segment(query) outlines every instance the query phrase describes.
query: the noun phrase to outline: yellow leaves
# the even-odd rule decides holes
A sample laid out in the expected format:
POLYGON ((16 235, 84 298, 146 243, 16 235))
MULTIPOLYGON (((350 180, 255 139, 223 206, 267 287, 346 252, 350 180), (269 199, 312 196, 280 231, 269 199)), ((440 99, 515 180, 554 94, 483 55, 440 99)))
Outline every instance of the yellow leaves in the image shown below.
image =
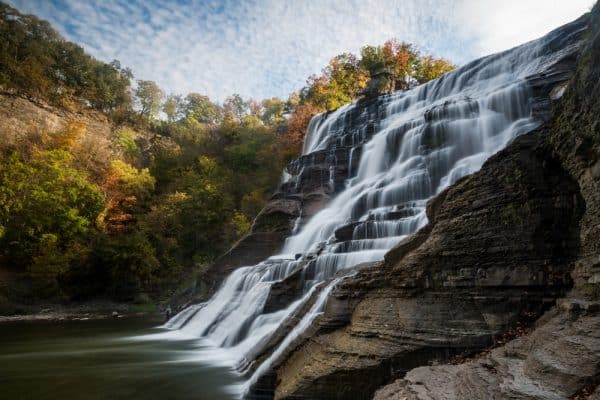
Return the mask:
POLYGON ((440 58, 436 58, 432 56, 428 55, 420 58, 418 61, 419 66, 415 75, 415 78, 420 84, 436 78, 456 68, 456 66, 447 60, 440 58))
POLYGON ((53 134, 50 134, 48 138, 49 143, 49 147, 68 150, 84 135, 87 129, 87 123, 77 120, 69 120, 63 130, 53 134))
POLYGON ((285 137, 284 146, 292 152, 295 153, 299 153, 302 146, 307 127, 310 120, 318 111, 316 107, 309 103, 305 103, 296 107, 288 120, 288 133, 285 137))
POLYGON ((135 141, 135 132, 131 129, 126 127, 122 127, 116 131, 113 141, 116 148, 126 157, 131 161, 136 159, 138 155, 139 151, 138 147, 135 141))
POLYGON ((303 102, 311 104, 319 109, 319 111, 330 110, 334 110, 347 103, 357 96, 364 87, 366 83, 366 76, 365 71, 360 68, 358 58, 354 55, 350 53, 344 53, 333 58, 323 70, 323 75, 312 75, 307 81, 307 86, 303 91, 303 102))
POLYGON ((174 193, 168 194, 166 198, 167 198, 166 202, 169 204, 178 205, 187 201, 191 198, 190 197, 187 193, 183 192, 175 191, 174 193))
POLYGON ((236 211, 230 221, 230 223, 234 229, 237 236, 240 236, 247 232, 250 228, 251 224, 247 217, 243 213, 236 211))
POLYGON ((150 173, 149 168, 144 168, 140 170, 129 164, 121 160, 115 160, 111 162, 111 167, 109 175, 106 180, 113 186, 117 186, 126 195, 132 195, 141 198, 147 198, 154 189, 155 179, 150 173))

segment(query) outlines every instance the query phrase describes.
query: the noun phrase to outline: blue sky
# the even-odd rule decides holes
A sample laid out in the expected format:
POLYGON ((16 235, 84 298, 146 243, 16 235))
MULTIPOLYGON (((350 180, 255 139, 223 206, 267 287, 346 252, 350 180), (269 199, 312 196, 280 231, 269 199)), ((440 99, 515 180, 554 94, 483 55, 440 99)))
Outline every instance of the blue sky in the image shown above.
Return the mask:
POLYGON ((423 51, 463 64, 475 58, 511 47, 540 36, 552 29, 579 16, 590 9, 595 0, 314 0, 251 0, 247 1, 179 0, 7 0, 22 12, 35 14, 48 21, 68 39, 82 45, 89 53, 102 60, 119 59, 124 66, 131 67, 137 79, 153 79, 167 92, 186 94, 192 91, 208 94, 212 99, 221 100, 233 93, 258 99, 274 96, 286 98, 289 93, 302 87, 309 74, 318 73, 333 55, 348 51, 357 53, 362 45, 379 44, 392 37, 414 43, 423 51))

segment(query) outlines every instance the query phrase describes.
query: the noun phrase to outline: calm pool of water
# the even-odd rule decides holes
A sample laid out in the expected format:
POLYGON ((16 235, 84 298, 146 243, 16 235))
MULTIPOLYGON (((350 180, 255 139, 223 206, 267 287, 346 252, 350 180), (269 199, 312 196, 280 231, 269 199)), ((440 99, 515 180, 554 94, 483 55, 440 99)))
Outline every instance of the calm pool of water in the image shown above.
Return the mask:
POLYGON ((192 340, 171 341, 146 339, 140 341, 139 336, 162 332, 155 327, 162 321, 143 318, 113 320, 48 322, 25 322, 0 324, 0 399, 7 399, 178 399, 223 400, 231 399, 228 388, 236 384, 236 377, 227 369, 209 365, 199 360, 190 361, 189 355, 198 350, 199 344, 192 340))

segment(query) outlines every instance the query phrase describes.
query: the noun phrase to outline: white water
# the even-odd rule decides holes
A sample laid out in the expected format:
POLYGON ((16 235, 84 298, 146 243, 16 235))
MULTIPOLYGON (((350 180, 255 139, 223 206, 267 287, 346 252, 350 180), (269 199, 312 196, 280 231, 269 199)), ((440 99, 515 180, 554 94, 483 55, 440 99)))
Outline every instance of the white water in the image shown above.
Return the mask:
MULTIPOLYGON (((403 238, 426 224, 425 207, 427 200, 464 176, 479 170, 486 159, 504 147, 517 136, 535 128, 540 122, 532 116, 531 93, 525 78, 543 71, 575 48, 577 43, 550 53, 545 46, 553 37, 549 36, 502 53, 483 58, 432 82, 409 91, 390 95, 384 98, 385 116, 375 123, 378 128, 368 142, 365 127, 346 126, 349 114, 357 111, 357 103, 347 105, 328 115, 322 114, 312 118, 304 147, 305 154, 320 150, 331 150, 343 142, 352 154, 357 146, 363 146, 359 164, 343 190, 322 210, 303 226, 296 220, 294 235, 288 238, 281 253, 254 266, 239 268, 230 275, 211 299, 201 306, 192 306, 173 318, 165 327, 171 330, 166 337, 197 337, 212 350, 199 350, 198 357, 229 365, 241 372, 250 371, 248 384, 238 390, 240 395, 270 367, 272 361, 322 313, 329 293, 340 278, 340 271, 364 262, 380 261, 386 252, 403 238), (304 290, 295 301, 278 311, 263 313, 272 285, 300 269, 304 270, 302 276, 304 290), (255 358, 284 322, 305 307, 309 310, 297 319, 301 321, 287 333, 261 365, 252 365, 255 358), (336 229, 354 222, 350 236, 341 241, 334 236, 336 229)), ((329 185, 333 186, 335 167, 331 165, 329 185)), ((286 181, 298 178, 286 175, 286 181)))

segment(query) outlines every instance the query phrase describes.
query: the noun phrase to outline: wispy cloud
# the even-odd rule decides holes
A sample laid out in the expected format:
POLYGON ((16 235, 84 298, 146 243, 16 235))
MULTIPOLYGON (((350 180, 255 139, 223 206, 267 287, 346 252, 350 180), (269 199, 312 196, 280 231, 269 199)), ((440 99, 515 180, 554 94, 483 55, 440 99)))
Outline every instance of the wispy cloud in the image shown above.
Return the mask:
POLYGON ((119 59, 123 65, 131 67, 138 78, 154 80, 168 92, 185 93, 192 91, 202 92, 220 101, 233 92, 246 97, 262 98, 274 96, 285 97, 302 86, 307 76, 320 70, 332 56, 346 51, 357 52, 364 44, 379 44, 392 37, 416 43, 419 48, 462 64, 476 57, 507 48, 535 38, 589 10, 595 0, 416 0, 305 0, 301 1, 271 0, 236 1, 194 0, 161 1, 154 0, 9 0, 10 4, 23 12, 32 13, 50 21, 65 37, 80 44, 93 55, 103 60, 119 59))

